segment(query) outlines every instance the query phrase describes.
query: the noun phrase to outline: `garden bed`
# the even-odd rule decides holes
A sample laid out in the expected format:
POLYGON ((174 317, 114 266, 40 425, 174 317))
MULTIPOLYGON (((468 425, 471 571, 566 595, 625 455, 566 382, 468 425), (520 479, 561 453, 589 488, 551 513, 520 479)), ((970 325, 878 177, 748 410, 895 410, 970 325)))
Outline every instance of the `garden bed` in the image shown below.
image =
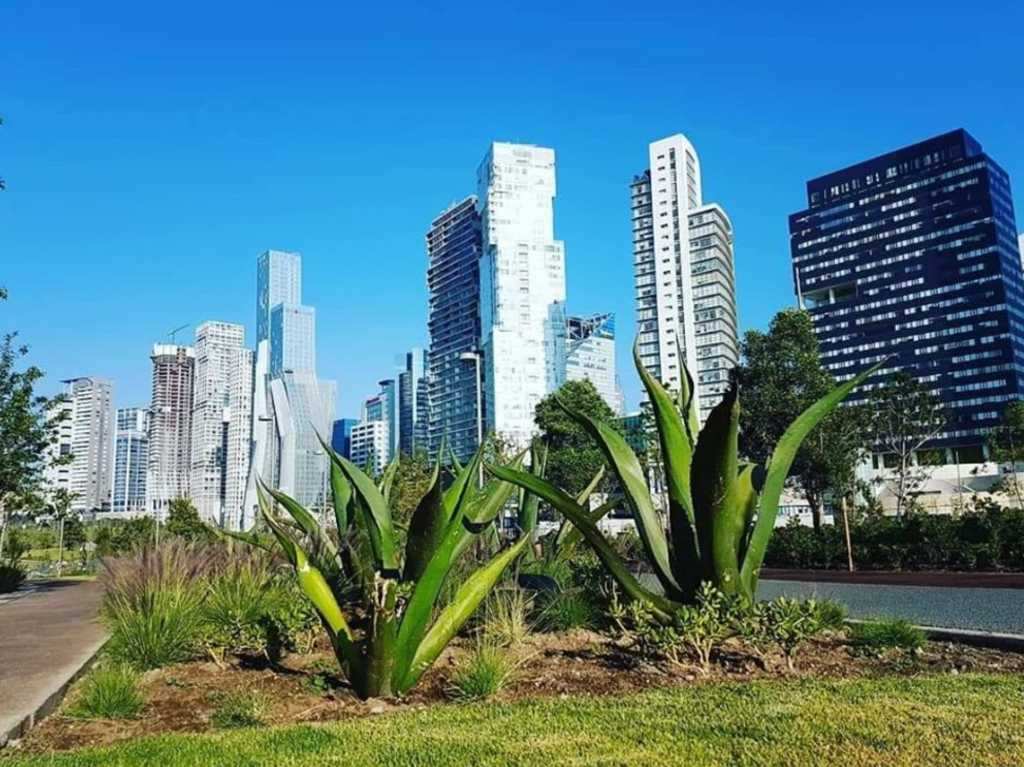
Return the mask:
MULTIPOLYGON (((83 719, 72 715, 80 689, 73 690, 62 708, 32 731, 12 752, 43 753, 111 744, 150 735, 215 731, 236 724, 282 725, 335 721, 452 705, 450 675, 472 651, 472 641, 460 640, 451 646, 415 690, 402 700, 358 700, 339 677, 333 655, 324 648, 305 655, 291 654, 274 666, 258 659, 234 659, 219 665, 209 660, 182 663, 149 672, 142 677, 143 710, 135 719, 83 719), (254 702, 253 721, 225 719, 224 707, 239 699, 254 702)), ((766 679, 825 678, 876 678, 884 676, 959 675, 968 672, 1024 674, 1024 655, 934 642, 914 654, 896 650, 870 656, 854 651, 841 636, 825 636, 809 642, 800 650, 795 671, 788 671, 780 658, 769 658, 765 668, 738 644, 725 642, 707 674, 696 666, 647 661, 617 639, 595 632, 578 630, 559 634, 530 634, 513 653, 520 662, 511 681, 493 699, 502 702, 581 695, 621 696, 653 689, 766 679)))

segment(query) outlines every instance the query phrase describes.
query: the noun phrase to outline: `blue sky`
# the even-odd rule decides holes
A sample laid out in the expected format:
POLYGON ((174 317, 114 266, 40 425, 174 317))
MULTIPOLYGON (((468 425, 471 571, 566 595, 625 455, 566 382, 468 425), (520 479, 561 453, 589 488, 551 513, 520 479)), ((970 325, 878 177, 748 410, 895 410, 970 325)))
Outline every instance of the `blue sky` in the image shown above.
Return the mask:
POLYGON ((424 236, 430 220, 449 203, 474 191, 476 167, 490 140, 524 141, 555 147, 558 162, 557 235, 566 242, 570 312, 616 311, 620 338, 619 370, 629 405, 637 402, 638 386, 627 355, 634 329, 628 183, 645 166, 647 142, 678 131, 689 135, 702 158, 705 200, 720 202, 733 220, 741 326, 764 327, 776 310, 792 303, 786 216, 804 206, 804 183, 810 177, 955 127, 967 127, 1012 176, 1018 206, 1024 198, 1022 4, 1010 2, 706 3, 553 3, 341 4, 34 2, 7 0, 0 8, 0 171, 9 187, 0 197, 0 281, 12 295, 0 312, 0 330, 17 328, 50 381, 86 373, 114 378, 118 406, 149 401, 149 346, 177 326, 212 319, 243 322, 254 335, 256 255, 269 247, 303 252, 305 302, 317 307, 320 374, 339 380, 340 414, 353 415, 404 350, 427 341, 424 236))

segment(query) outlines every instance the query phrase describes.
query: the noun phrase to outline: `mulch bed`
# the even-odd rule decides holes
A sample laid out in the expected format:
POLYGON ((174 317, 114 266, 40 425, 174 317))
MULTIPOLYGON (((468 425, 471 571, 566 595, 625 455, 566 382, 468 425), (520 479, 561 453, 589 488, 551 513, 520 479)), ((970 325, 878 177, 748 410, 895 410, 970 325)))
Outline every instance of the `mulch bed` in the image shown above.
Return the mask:
MULTIPOLYGON (((459 659, 471 650, 471 643, 462 639, 449 648, 417 688, 402 700, 358 701, 339 677, 333 656, 323 648, 308 655, 291 655, 275 666, 256 660, 237 659, 222 666, 201 660, 148 672, 143 678, 143 692, 147 703, 140 717, 132 720, 85 720, 66 715, 78 692, 74 690, 59 711, 44 721, 8 752, 47 752, 104 745, 141 736, 172 732, 204 732, 214 729, 210 719, 225 694, 258 694, 268 705, 262 720, 268 725, 334 721, 435 705, 451 705, 448 680, 459 659)), ((522 662, 514 679, 494 700, 503 701, 578 694, 621 695, 653 688, 730 681, 808 676, 834 678, 904 674, 984 672, 1024 673, 1024 655, 943 643, 932 642, 913 658, 897 651, 875 658, 856 653, 839 637, 822 637, 801 648, 795 671, 787 671, 780 658, 771 658, 765 669, 739 646, 726 643, 709 674, 697 667, 647 661, 615 639, 599 633, 580 630, 558 634, 535 634, 528 637, 520 651, 522 662)))

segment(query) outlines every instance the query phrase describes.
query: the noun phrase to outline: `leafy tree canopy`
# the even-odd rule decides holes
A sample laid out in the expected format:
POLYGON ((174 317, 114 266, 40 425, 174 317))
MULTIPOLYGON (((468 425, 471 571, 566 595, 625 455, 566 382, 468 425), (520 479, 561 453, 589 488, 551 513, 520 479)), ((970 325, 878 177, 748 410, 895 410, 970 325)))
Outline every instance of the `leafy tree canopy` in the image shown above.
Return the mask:
POLYGON ((177 536, 190 541, 208 541, 213 539, 214 535, 207 525, 203 523, 194 505, 190 499, 183 497, 172 499, 169 505, 166 527, 168 534, 177 536))

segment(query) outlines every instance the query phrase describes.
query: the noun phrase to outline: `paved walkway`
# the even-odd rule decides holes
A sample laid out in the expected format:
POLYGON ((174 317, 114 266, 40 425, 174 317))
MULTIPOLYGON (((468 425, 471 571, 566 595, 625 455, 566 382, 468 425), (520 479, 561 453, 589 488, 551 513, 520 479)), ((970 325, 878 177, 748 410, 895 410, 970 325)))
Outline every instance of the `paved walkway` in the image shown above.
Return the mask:
POLYGON ((5 597, 0 603, 0 746, 10 737, 17 737, 23 726, 30 723, 38 710, 58 702, 67 683, 95 653, 105 640, 106 634, 96 619, 102 595, 101 585, 93 581, 45 581, 5 597))
POLYGON ((1009 588, 948 587, 821 582, 764 579, 759 583, 758 596, 767 600, 781 595, 803 598, 835 599, 847 606, 851 618, 899 617, 919 625, 1024 635, 1024 590, 1009 588))

